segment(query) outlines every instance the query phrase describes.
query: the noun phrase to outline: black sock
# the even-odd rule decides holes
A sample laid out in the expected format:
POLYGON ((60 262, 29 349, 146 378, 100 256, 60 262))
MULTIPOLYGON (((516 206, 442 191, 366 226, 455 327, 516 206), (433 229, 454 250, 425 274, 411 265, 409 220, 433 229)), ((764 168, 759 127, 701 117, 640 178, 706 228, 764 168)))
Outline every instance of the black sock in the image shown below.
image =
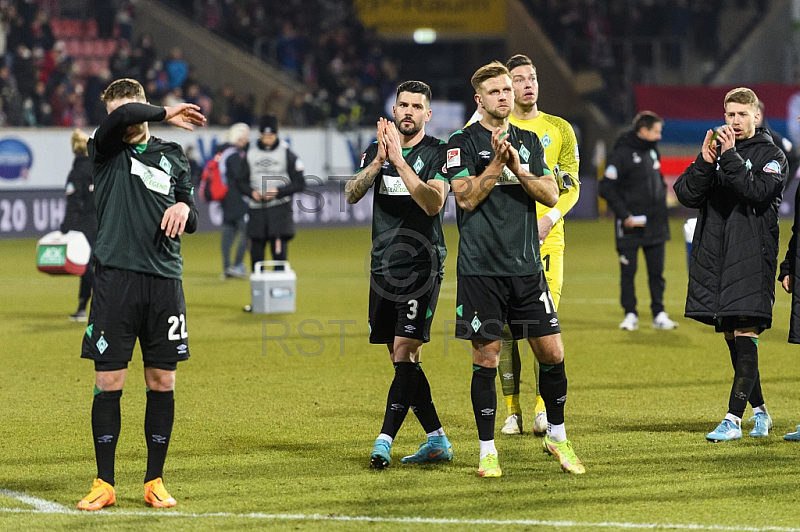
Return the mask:
POLYGON ((103 392, 96 388, 92 408, 92 428, 97 466, 97 477, 114 486, 115 481, 114 476, 115 451, 120 431, 121 422, 120 401, 122 390, 103 392))
POLYGON ((163 470, 174 421, 174 391, 162 392, 147 390, 147 398, 144 427, 148 453, 145 483, 163 476, 163 470))
POLYGON ((394 438, 399 430, 405 418, 410 405, 414 396, 414 386, 416 382, 416 364, 409 362, 399 362, 394 364, 395 370, 395 375, 388 394, 385 414, 381 433, 386 434, 394 438))
POLYGON ((741 418, 743 415, 758 375, 758 357, 757 338, 753 338, 745 336, 739 336, 735 338, 735 345, 737 356, 734 379, 729 400, 729 413, 741 418))
MULTIPOLYGON (((764 400, 760 382, 760 372, 757 372, 755 381, 749 400, 750 405, 754 408, 764 405, 765 401, 764 400)), ((736 343, 734 339, 730 340, 726 339, 730 354, 732 363, 734 370, 736 369, 737 359, 736 343)))
POLYGON ((564 423, 564 405, 566 401, 567 391, 567 378, 565 372, 564 361, 554 366, 547 365, 540 363, 539 376, 539 383, 541 395, 545 404, 548 423, 552 425, 559 425, 564 423))
POLYGON ((487 368, 473 364, 473 372, 471 384, 471 396, 474 414, 478 430, 479 438, 482 441, 489 441, 494 439, 495 419, 496 415, 497 399, 495 380, 497 372, 496 368, 487 368))
POLYGON ((432 399, 430 385, 420 365, 416 363, 417 373, 417 384, 411 408, 421 424, 426 433, 430 433, 443 427, 439 419, 432 399))

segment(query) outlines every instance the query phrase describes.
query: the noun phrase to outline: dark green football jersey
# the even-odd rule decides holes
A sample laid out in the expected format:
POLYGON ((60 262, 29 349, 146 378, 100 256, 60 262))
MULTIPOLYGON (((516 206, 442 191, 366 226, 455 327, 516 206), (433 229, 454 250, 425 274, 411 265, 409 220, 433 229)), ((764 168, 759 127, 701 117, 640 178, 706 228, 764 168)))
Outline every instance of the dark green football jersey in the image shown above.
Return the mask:
MULTIPOLYGON (((456 216, 460 234, 458 259, 457 264, 458 275, 473 276, 525 276, 535 274, 542 270, 539 250, 538 229, 535 200, 526 193, 516 177, 505 167, 498 181, 486 198, 471 212, 457 207, 456 216)), ((436 178, 451 181, 469 176, 480 176, 496 155, 491 144, 491 132, 479 123, 474 123, 454 133, 448 141, 445 164, 436 178)), ((508 129, 510 143, 519 152, 521 165, 534 175, 541 176, 551 173, 544 159, 544 149, 536 134, 510 125, 508 129)))
MULTIPOLYGON (((412 272, 428 275, 432 272, 443 272, 446 249, 442 227, 443 211, 431 217, 413 200, 394 166, 387 159, 375 180, 373 187, 373 203, 371 272, 377 275, 406 276, 412 272)), ((413 147, 403 149, 404 159, 424 182, 434 178, 443 163, 443 151, 446 145, 443 141, 431 136, 426 136, 413 147)), ((364 153, 357 173, 370 164, 377 154, 378 147, 375 141, 364 153)))
POLYGON ((106 266, 180 279, 182 272, 182 258, 180 254, 180 237, 168 238, 160 226, 165 210, 176 203, 176 192, 191 197, 192 189, 188 161, 180 145, 151 136, 146 145, 129 146, 113 155, 107 157, 97 151, 94 137, 88 141, 88 152, 93 164, 94 195, 99 227, 94 254, 99 263, 106 266))

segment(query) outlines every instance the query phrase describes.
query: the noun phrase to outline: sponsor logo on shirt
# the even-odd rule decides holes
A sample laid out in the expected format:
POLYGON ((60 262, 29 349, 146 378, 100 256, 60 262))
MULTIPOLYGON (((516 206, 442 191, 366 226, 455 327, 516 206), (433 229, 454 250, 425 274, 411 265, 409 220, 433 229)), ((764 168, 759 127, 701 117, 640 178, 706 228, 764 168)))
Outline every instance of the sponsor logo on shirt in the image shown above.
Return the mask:
POLYGON ((131 174, 139 176, 146 188, 154 192, 165 195, 169 194, 171 176, 160 169, 147 166, 136 159, 131 159, 131 174))
POLYGON ((485 150, 478 153, 479 157, 483 159, 488 159, 491 157, 491 153, 488 151, 485 150))
POLYGON ((632 156, 632 160, 634 164, 638 164, 642 162, 642 158, 641 157, 637 152, 633 152, 632 156))
POLYGON ((397 176, 383 175, 379 187, 378 193, 393 196, 406 196, 410 195, 401 177, 397 176))

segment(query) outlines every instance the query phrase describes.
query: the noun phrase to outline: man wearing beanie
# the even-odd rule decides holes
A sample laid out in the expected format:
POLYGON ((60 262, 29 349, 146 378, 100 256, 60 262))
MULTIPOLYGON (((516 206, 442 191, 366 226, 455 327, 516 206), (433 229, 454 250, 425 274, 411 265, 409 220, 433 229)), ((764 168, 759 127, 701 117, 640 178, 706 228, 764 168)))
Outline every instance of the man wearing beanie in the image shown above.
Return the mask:
MULTIPOLYGON (((249 217, 247 232, 251 245, 251 267, 254 271, 256 263, 264 260, 267 242, 269 242, 273 260, 287 260, 287 243, 295 235, 292 206, 292 195, 305 189, 304 167, 299 158, 289 148, 287 143, 279 139, 277 117, 270 115, 263 115, 259 123, 259 138, 255 146, 248 151, 247 158, 251 192, 249 200, 249 217)), ((280 265, 275 269, 284 269, 280 265)))

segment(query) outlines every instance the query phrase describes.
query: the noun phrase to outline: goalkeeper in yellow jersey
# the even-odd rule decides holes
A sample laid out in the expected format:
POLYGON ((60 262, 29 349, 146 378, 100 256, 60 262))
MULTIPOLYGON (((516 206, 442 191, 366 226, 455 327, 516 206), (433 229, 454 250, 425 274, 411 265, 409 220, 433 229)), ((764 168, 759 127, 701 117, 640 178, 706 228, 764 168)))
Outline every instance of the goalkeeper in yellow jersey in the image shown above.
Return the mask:
MULTIPOLYGON (((579 196, 579 152, 576 137, 572 127, 565 119, 538 110, 539 88, 536 69, 529 57, 518 53, 507 60, 506 67, 511 72, 515 103, 509 122, 519 128, 535 132, 544 146, 546 163, 551 168, 557 166, 563 172, 570 174, 573 185, 564 192, 553 209, 541 204, 536 204, 541 256, 546 278, 556 309, 559 304, 563 281, 563 261, 565 245, 563 216, 576 204, 579 196)), ((503 333, 503 340, 499 368, 508 414, 501 432, 505 434, 519 434, 523 432, 522 412, 519 399, 519 392, 521 361, 518 347, 506 323, 503 333)), ((539 392, 539 364, 533 356, 536 382, 536 400, 533 430, 535 435, 544 436, 547 428, 547 419, 544 403, 539 392)), ((480 121, 480 108, 469 122, 480 121)))

